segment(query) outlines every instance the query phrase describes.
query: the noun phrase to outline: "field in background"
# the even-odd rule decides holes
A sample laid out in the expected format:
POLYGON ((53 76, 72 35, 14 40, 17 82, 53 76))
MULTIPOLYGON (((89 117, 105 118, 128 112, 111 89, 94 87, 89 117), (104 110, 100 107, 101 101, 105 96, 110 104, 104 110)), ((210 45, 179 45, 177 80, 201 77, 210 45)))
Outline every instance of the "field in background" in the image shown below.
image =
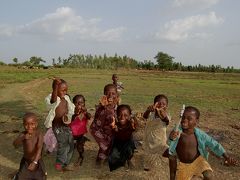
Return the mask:
MULTIPOLYGON (((12 146, 12 141, 17 135, 13 130, 23 130, 21 118, 26 111, 32 111, 38 114, 41 127, 44 131, 43 122, 47 113, 44 102, 44 97, 51 92, 51 81, 49 77, 60 77, 67 81, 69 86, 69 94, 72 98, 75 94, 83 94, 87 101, 86 103, 88 108, 94 108, 103 92, 103 88, 107 83, 111 83, 111 74, 117 73, 121 82, 123 82, 125 88, 121 96, 122 102, 130 105, 135 113, 144 111, 153 101, 154 96, 158 94, 164 94, 168 96, 169 100, 169 110, 173 118, 171 128, 178 119, 179 110, 183 104, 195 106, 201 111, 200 127, 218 139, 234 157, 240 158, 239 153, 240 146, 239 143, 240 137, 239 133, 240 121, 240 74, 191 73, 175 72, 142 71, 136 70, 119 70, 115 71, 84 69, 55 69, 37 70, 39 69, 27 70, 19 69, 11 67, 0 67, 0 134, 1 149, 0 156, 0 177, 6 177, 6 175, 18 167, 21 156, 21 150, 15 150, 12 146)), ((102 173, 98 170, 92 170, 97 151, 97 147, 93 141, 86 145, 87 148, 84 163, 79 172, 70 174, 75 178, 110 179, 127 177, 126 172, 121 169, 111 174, 107 170, 102 173)), ((220 165, 220 161, 215 158, 210 158, 210 162, 215 170, 216 175, 229 179, 233 179, 239 177, 239 167, 225 167, 220 165)), ((70 175, 56 173, 53 168, 54 157, 51 157, 45 160, 48 168, 49 178, 55 178, 60 177, 63 179, 70 175)), ((127 174, 133 179, 146 178, 150 175, 143 171, 140 164, 134 171, 127 174)), ((141 159, 141 154, 136 154, 137 158, 141 159)))

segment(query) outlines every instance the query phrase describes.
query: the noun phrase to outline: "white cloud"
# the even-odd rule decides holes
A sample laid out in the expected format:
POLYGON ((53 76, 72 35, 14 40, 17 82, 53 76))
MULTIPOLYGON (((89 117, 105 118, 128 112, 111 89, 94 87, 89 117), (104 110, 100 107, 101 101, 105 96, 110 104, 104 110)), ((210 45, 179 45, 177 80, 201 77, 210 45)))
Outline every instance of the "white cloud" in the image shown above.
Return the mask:
MULTIPOLYGON (((23 34, 39 36, 45 36, 50 38, 54 38, 62 40, 67 37, 71 36, 77 39, 87 40, 100 41, 116 41, 121 39, 121 35, 126 29, 123 27, 119 27, 103 30, 99 28, 99 24, 102 20, 97 18, 87 19, 80 16, 75 13, 74 10, 68 7, 60 7, 53 13, 48 14, 43 17, 26 24, 16 27, 18 34, 23 34)), ((5 32, 4 29, 0 28, 0 35, 5 32)), ((9 32, 13 32, 9 26, 9 32)))
POLYGON ((183 19, 173 20, 169 22, 164 25, 164 29, 161 31, 156 33, 155 36, 158 39, 165 39, 171 41, 181 41, 186 40, 190 38, 203 38, 208 36, 206 33, 202 32, 196 32, 196 30, 213 25, 217 25, 223 23, 223 18, 219 17, 216 16, 215 12, 211 12, 207 15, 199 15, 188 17, 183 19))
POLYGON ((203 7, 207 8, 218 3, 220 1, 218 0, 174 0, 173 4, 175 4, 173 5, 179 7, 190 6, 203 7))

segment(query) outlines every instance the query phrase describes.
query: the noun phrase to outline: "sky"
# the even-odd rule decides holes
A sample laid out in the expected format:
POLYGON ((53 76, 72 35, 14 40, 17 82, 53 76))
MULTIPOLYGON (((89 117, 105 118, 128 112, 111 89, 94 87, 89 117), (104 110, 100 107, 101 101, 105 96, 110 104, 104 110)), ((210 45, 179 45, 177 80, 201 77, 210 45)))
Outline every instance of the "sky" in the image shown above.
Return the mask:
POLYGON ((180 62, 185 65, 210 65, 215 64, 223 67, 232 66, 236 68, 240 68, 240 60, 239 56, 240 48, 240 10, 240 0, 124 0, 34 0, 1 0, 0 11, 0 61, 7 63, 12 63, 13 58, 17 57, 19 62, 23 62, 33 56, 42 57, 48 64, 52 64, 52 58, 66 58, 71 54, 82 54, 103 55, 105 52, 108 56, 112 56, 116 53, 120 56, 126 55, 140 61, 149 60, 156 62, 154 59, 158 52, 163 52, 168 54, 173 57, 175 62, 180 62))

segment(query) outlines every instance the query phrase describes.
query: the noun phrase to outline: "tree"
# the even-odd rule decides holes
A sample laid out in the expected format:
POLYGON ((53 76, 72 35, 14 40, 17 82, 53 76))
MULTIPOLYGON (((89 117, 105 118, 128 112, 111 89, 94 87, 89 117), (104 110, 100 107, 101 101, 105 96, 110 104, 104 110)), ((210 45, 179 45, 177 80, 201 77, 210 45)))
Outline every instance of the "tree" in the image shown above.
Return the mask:
POLYGON ((153 58, 156 59, 157 63, 158 63, 158 67, 163 70, 171 70, 173 63, 173 59, 175 58, 171 56, 166 53, 161 52, 157 52, 159 53, 153 58))
POLYGON ((13 57, 13 61, 16 65, 18 63, 18 59, 15 57, 14 59, 13 57))
POLYGON ((29 61, 32 66, 36 66, 40 65, 41 62, 45 63, 47 61, 45 61, 40 57, 32 56, 29 61))

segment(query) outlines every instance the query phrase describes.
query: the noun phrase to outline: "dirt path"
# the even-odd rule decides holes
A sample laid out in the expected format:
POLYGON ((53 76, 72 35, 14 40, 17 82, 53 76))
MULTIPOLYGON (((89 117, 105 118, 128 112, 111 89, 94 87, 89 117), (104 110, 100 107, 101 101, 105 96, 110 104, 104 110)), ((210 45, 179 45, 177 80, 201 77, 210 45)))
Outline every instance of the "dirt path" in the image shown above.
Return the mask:
MULTIPOLYGON (((12 145, 12 141, 17 135, 17 130, 23 130, 21 116, 27 111, 32 111, 41 114, 39 117, 42 123, 47 112, 41 112, 37 106, 37 102, 42 98, 45 91, 42 91, 42 87, 45 87, 46 82, 49 86, 49 79, 38 79, 33 81, 21 84, 11 84, 6 86, 6 88, 0 90, 0 133, 1 150, 0 155, 0 179, 7 179, 7 175, 17 170, 22 154, 20 149, 15 150, 12 145), (40 96, 36 96, 37 92, 40 96)), ((134 156, 135 168, 128 172, 121 168, 113 172, 109 172, 107 165, 99 169, 95 167, 95 160, 98 148, 97 145, 89 134, 87 135, 91 141, 87 142, 85 148, 84 161, 81 167, 77 168, 75 171, 62 173, 56 172, 54 168, 54 163, 55 159, 54 155, 49 155, 43 154, 43 158, 48 172, 48 179, 118 179, 137 179, 135 180, 144 179, 158 179, 165 180, 169 179, 168 167, 168 163, 162 163, 156 170, 149 172, 143 171, 143 165, 142 161, 143 157, 143 151, 140 146, 134 156)), ((239 179, 240 175, 240 169, 237 167, 225 167, 220 164, 220 160, 210 155, 210 163, 214 171, 215 177, 218 177, 219 180, 224 179, 239 179)), ((238 153, 240 148, 233 150, 234 154, 239 157, 238 153)), ((73 159, 73 163, 77 158, 77 154, 75 151, 73 159)), ((234 143, 239 141, 234 140, 235 136, 232 136, 234 143)), ((42 125, 41 127, 44 132, 45 130, 42 125)), ((235 134, 238 131, 234 131, 235 134)))

